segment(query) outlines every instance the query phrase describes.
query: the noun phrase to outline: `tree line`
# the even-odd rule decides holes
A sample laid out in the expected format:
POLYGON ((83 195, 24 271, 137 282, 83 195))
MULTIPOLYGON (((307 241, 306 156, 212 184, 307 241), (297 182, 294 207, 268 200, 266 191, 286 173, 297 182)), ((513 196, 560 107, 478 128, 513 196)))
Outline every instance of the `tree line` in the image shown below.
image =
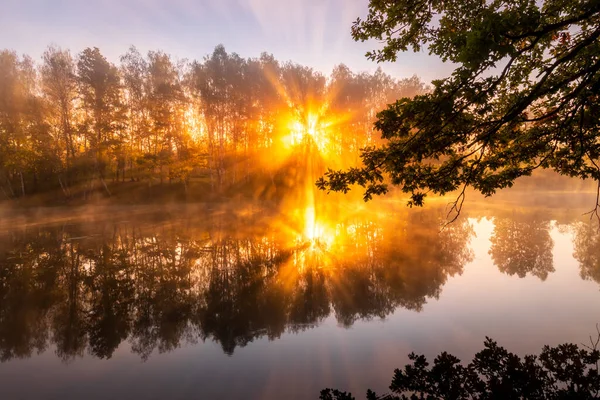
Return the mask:
POLYGON ((225 187, 264 178, 274 184, 275 162, 304 140, 312 140, 317 152, 327 152, 333 166, 346 166, 358 160, 359 149, 379 141, 371 128, 377 112, 395 98, 422 93, 427 87, 416 77, 398 80, 378 70, 374 73, 354 73, 344 65, 338 65, 328 77, 308 67, 278 60, 265 52, 257 58, 243 58, 220 45, 200 61, 177 60, 163 51, 151 51, 144 55, 132 46, 116 65, 108 60, 98 48, 86 48, 74 57, 70 51, 53 46, 48 47, 39 62, 10 50, 0 50, 0 196, 13 198, 52 189, 61 191, 69 198, 78 187, 79 192, 103 191, 110 193, 110 185, 117 182, 178 183, 186 188, 195 180, 217 192, 225 187))

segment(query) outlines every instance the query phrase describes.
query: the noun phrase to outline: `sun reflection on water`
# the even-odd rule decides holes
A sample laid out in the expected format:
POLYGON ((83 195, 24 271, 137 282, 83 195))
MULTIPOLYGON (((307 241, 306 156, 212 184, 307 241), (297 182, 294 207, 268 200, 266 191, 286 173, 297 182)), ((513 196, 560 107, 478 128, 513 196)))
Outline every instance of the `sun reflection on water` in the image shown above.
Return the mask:
POLYGON ((331 136, 336 124, 344 117, 332 115, 330 107, 330 99, 320 97, 314 92, 303 98, 299 98, 282 86, 276 86, 281 95, 287 100, 290 112, 281 116, 282 126, 286 133, 282 136, 284 147, 293 167, 289 176, 293 187, 284 203, 285 213, 294 220, 290 227, 295 234, 294 246, 299 256, 293 264, 299 269, 303 269, 307 266, 322 268, 331 263, 327 261, 330 257, 335 238, 335 221, 322 208, 319 202, 323 200, 317 191, 315 182, 324 172, 324 166, 339 161, 331 150, 333 140, 331 136))
MULTIPOLYGON (((309 253, 312 261, 317 261, 314 257, 319 254, 324 255, 330 252, 335 240, 335 230, 324 220, 317 217, 314 206, 309 206, 304 209, 304 213, 302 217, 303 229, 298 234, 296 238, 296 246, 303 253, 309 253)), ((317 266, 321 268, 325 267, 327 263, 319 256, 317 266)), ((302 261, 308 261, 305 257, 302 261)))

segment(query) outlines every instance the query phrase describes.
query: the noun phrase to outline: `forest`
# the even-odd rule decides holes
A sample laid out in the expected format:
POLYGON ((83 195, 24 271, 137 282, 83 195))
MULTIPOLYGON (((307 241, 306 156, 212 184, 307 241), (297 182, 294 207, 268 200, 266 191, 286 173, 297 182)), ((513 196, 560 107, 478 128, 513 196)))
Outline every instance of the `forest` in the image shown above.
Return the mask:
POLYGON ((87 48, 74 56, 69 50, 49 46, 39 62, 10 50, 0 50, 0 196, 6 199, 21 198, 35 193, 52 192, 55 199, 107 197, 120 185, 129 188, 168 184, 185 193, 194 185, 202 195, 223 193, 230 188, 254 189, 243 192, 268 196, 289 179, 295 153, 305 160, 307 145, 314 159, 326 158, 328 167, 344 168, 359 163, 359 149, 378 144, 382 140, 372 131, 377 112, 396 99, 426 92, 428 87, 417 76, 396 80, 379 69, 372 73, 356 73, 340 64, 327 76, 310 68, 290 62, 281 62, 265 52, 257 58, 243 58, 220 45, 200 61, 179 60, 162 51, 151 51, 144 55, 133 46, 114 65, 96 48, 87 48))

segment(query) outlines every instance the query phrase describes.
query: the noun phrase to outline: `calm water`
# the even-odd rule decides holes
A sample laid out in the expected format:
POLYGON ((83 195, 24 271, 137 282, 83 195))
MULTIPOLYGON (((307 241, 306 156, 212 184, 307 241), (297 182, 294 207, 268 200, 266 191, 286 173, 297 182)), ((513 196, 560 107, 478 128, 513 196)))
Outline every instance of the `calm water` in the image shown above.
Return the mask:
POLYGON ((202 206, 157 209, 125 208, 77 211, 77 215, 45 210, 27 216, 5 215, 0 230, 0 399, 72 399, 128 398, 165 399, 318 398, 320 388, 337 387, 363 397, 367 387, 385 393, 394 369, 404 365, 411 350, 432 357, 444 350, 468 360, 481 348, 486 334, 517 354, 538 353, 543 344, 584 343, 600 321, 600 234, 597 222, 588 219, 559 199, 554 208, 538 205, 527 207, 516 204, 469 204, 461 219, 441 230, 444 206, 408 211, 400 201, 323 209, 295 209, 284 214, 256 206, 219 209, 202 206))

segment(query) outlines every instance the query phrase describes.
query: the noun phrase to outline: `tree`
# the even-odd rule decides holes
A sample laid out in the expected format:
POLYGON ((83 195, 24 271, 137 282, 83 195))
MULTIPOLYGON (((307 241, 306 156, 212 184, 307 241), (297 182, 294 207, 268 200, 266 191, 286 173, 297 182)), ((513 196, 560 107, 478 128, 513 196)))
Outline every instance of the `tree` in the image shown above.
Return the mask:
POLYGON ((5 197, 15 197, 18 192, 23 197, 27 192, 31 182, 35 188, 42 172, 54 173, 56 164, 52 142, 45 116, 45 106, 38 95, 37 76, 33 60, 26 56, 19 58, 15 52, 3 50, 0 53, 0 178, 3 182, 0 186, 5 197), (8 193, 4 188, 5 184, 8 188, 8 193))
POLYGON ((228 155, 235 152, 237 145, 236 135, 239 121, 235 118, 237 105, 240 96, 235 86, 242 78, 242 69, 245 61, 236 54, 228 54, 223 45, 218 45, 210 57, 206 57, 203 64, 196 62, 193 66, 192 79, 195 93, 201 97, 201 111, 205 121, 208 135, 209 165, 211 172, 211 185, 215 180, 220 188, 224 183, 228 155), (216 171, 216 179, 212 174, 216 171))
POLYGON ((41 69, 42 90, 48 101, 51 117, 51 125, 55 133, 55 140, 62 153, 64 148, 65 167, 68 173, 76 153, 76 147, 73 130, 74 108, 74 102, 76 95, 75 65, 69 52, 55 47, 49 47, 43 54, 44 63, 41 69))
POLYGON ((177 118, 183 104, 183 94, 176 68, 169 55, 162 52, 156 52, 150 51, 148 55, 149 62, 148 67, 148 103, 151 137, 149 154, 154 157, 160 170, 160 180, 163 181, 163 167, 170 164, 172 160, 174 147, 181 132, 181 118, 177 118))
POLYGON ((108 149, 120 143, 117 132, 122 131, 123 108, 121 100, 121 84, 117 68, 106 60, 97 47, 93 49, 87 48, 79 56, 77 64, 77 79, 83 108, 86 116, 84 125, 90 128, 88 135, 89 145, 94 157, 94 168, 99 177, 103 181, 108 162, 108 149))
MULTIPOLYGON (((133 45, 121 59, 121 63, 120 67, 126 99, 128 140, 129 148, 127 152, 130 170, 132 180, 134 176, 133 166, 135 160, 136 164, 142 164, 144 160, 143 156, 144 150, 151 148, 149 134, 150 129, 148 91, 148 63, 137 49, 133 45)), ((122 177, 124 181, 125 165, 123 165, 122 177)))
POLYGON ((383 48, 367 53, 367 57, 377 62, 396 61, 399 52, 427 48, 430 53, 457 65, 451 76, 433 82, 433 90, 426 94, 398 100, 379 113, 375 126, 387 142, 382 146, 363 149, 361 156, 363 166, 342 171, 329 170, 316 184, 322 189, 347 192, 354 183, 365 188, 364 200, 387 193, 389 184, 401 186, 403 191, 410 194, 409 205, 422 205, 428 193, 443 195, 458 190, 459 194, 452 210, 459 213, 469 186, 489 197, 499 189, 511 186, 518 177, 531 174, 536 168, 549 168, 568 176, 593 179, 600 182, 600 143, 598 139, 600 124, 600 2, 583 0, 568 2, 557 0, 538 1, 522 0, 512 2, 468 0, 450 2, 411 0, 394 1, 370 0, 367 19, 357 19, 352 28, 352 35, 355 40, 377 39, 384 42, 383 48))

